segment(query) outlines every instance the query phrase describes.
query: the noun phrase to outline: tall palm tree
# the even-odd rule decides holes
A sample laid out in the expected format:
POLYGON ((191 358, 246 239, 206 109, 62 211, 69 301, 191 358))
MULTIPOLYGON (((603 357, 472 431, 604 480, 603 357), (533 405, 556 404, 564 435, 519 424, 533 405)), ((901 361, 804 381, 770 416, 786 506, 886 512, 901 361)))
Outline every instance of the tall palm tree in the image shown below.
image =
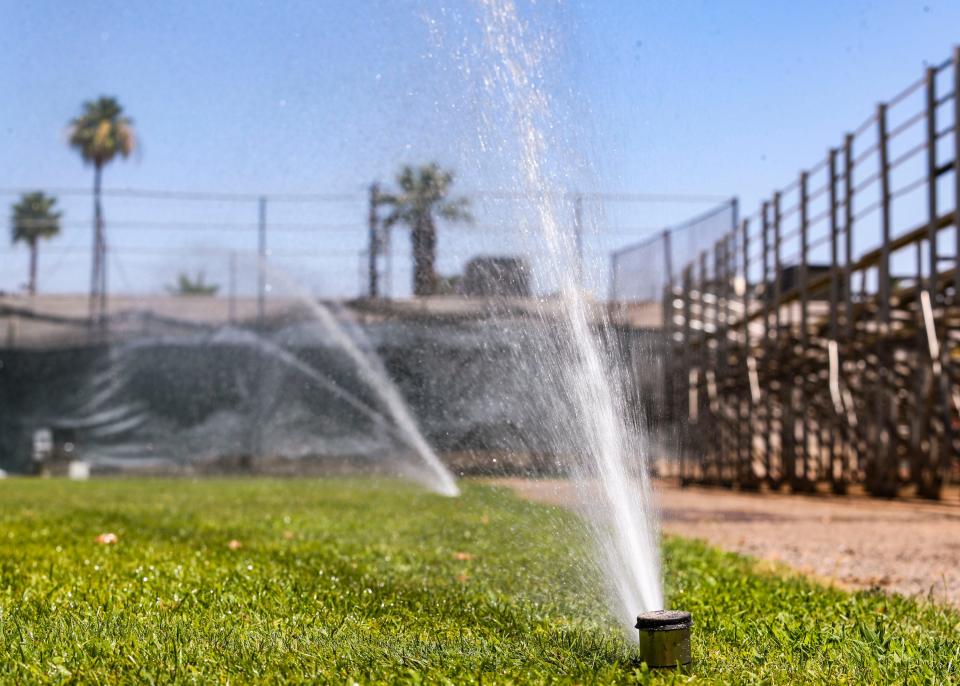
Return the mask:
POLYGON ((78 151, 84 162, 94 167, 94 218, 93 259, 91 277, 90 310, 92 319, 97 310, 102 318, 106 308, 106 247, 101 200, 101 180, 103 168, 118 155, 126 159, 137 146, 132 120, 123 114, 123 108, 115 98, 102 96, 100 98, 82 103, 82 114, 69 123, 69 145, 78 151))
POLYGON ((12 206, 11 227, 11 238, 13 243, 25 242, 30 250, 28 292, 32 294, 36 293, 38 255, 39 240, 52 238, 60 233, 60 218, 62 213, 55 209, 57 199, 38 191, 23 194, 18 202, 12 206))
POLYGON ((467 198, 448 198, 454 178, 453 172, 441 169, 435 162, 415 168, 406 165, 397 173, 396 182, 400 190, 396 193, 379 193, 378 203, 392 208, 382 224, 387 229, 400 222, 410 228, 414 261, 413 291, 416 296, 436 294, 437 278, 435 267, 437 238, 435 221, 437 217, 450 221, 472 221, 467 198))

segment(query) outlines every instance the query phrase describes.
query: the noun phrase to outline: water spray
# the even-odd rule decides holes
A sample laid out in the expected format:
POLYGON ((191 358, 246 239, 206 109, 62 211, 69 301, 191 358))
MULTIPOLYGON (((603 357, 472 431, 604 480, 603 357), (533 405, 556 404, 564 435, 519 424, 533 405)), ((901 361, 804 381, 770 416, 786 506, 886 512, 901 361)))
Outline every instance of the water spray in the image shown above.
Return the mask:
POLYGON ((659 610, 638 614, 635 626, 639 631, 640 659, 652 668, 673 668, 691 664, 690 633, 692 621, 690 612, 672 610, 659 610))

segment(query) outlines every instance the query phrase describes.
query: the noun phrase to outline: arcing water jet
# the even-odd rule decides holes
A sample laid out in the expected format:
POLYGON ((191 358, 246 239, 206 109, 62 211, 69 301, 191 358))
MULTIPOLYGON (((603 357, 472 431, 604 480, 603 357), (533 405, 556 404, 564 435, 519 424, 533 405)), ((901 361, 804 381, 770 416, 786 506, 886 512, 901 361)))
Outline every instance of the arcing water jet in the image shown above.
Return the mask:
POLYGON ((571 162, 566 156, 578 137, 572 131, 566 140, 553 110, 552 91, 544 85, 548 70, 545 63, 556 42, 551 34, 534 29, 519 16, 513 0, 480 0, 483 37, 487 52, 484 83, 491 102, 500 103, 514 132, 484 131, 480 138, 497 140, 514 152, 516 186, 534 206, 536 216, 528 229, 548 254, 545 276, 559 292, 562 312, 560 332, 541 331, 543 348, 557 354, 554 363, 566 397, 554 399, 561 420, 557 422, 556 455, 576 455, 570 467, 596 544, 599 562, 610 588, 613 610, 631 630, 634 612, 663 609, 657 525, 644 452, 628 417, 627 404, 613 372, 621 365, 607 317, 592 307, 583 280, 582 257, 559 211, 569 212, 571 162))

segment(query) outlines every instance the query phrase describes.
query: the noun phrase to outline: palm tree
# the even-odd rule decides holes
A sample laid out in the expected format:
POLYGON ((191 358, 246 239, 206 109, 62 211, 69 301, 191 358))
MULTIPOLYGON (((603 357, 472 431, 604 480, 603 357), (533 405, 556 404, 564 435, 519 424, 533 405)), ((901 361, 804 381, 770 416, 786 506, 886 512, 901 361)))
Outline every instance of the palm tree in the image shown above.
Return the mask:
POLYGON ((23 194, 18 202, 12 206, 11 227, 11 238, 13 243, 24 242, 29 247, 30 253, 28 291, 31 295, 36 293, 38 247, 40 239, 49 239, 59 234, 61 212, 55 210, 56 198, 38 191, 23 194))
POLYGON ((186 272, 180 272, 176 284, 167 286, 167 290, 171 295, 188 297, 197 296, 215 296, 219 289, 219 285, 215 284, 207 284, 204 273, 200 271, 195 278, 191 278, 186 272))
POLYGON ((472 221, 467 199, 463 197, 452 199, 448 197, 454 178, 453 173, 442 169, 435 162, 415 168, 408 165, 402 167, 396 178, 399 193, 380 193, 377 203, 391 207, 389 215, 384 220, 383 225, 387 229, 400 222, 410 228, 414 261, 414 276, 413 285, 414 295, 421 296, 435 294, 437 289, 437 277, 435 269, 437 239, 435 221, 436 217, 451 221, 472 221))
POLYGON ((92 319, 97 308, 102 317, 106 308, 106 249, 101 202, 101 180, 103 168, 117 156, 128 157, 136 146, 132 120, 123 114, 123 108, 115 98, 102 96, 99 99, 83 102, 81 115, 71 121, 69 127, 69 145, 78 151, 84 162, 94 167, 94 217, 93 260, 91 276, 90 311, 92 319))

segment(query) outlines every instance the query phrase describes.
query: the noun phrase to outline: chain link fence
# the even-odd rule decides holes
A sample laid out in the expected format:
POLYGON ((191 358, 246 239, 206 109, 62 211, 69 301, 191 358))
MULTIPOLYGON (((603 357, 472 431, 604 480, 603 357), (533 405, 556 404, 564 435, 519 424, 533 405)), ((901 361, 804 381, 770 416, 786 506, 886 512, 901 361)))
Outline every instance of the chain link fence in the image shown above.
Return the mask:
POLYGON ((717 240, 734 229, 738 220, 738 203, 735 197, 706 212, 680 224, 668 228, 655 236, 611 253, 610 276, 610 301, 616 303, 651 303, 660 301, 667 286, 675 282, 678 268, 695 260, 699 254, 711 248, 717 240))

